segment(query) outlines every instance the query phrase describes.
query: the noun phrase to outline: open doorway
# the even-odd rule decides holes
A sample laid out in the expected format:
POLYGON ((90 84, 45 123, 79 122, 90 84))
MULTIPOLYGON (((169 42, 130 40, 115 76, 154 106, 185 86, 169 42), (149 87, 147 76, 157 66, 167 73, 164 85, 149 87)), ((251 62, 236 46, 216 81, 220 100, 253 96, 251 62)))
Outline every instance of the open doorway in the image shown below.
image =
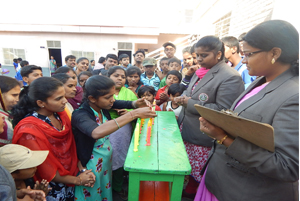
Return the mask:
POLYGON ((49 55, 49 59, 50 61, 50 57, 53 56, 56 61, 57 67, 61 67, 63 65, 62 62, 61 49, 54 49, 48 48, 49 55))
POLYGON ((120 50, 119 49, 118 55, 118 59, 120 55, 123 54, 127 54, 129 57, 129 63, 133 65, 131 61, 132 57, 132 51, 120 50))

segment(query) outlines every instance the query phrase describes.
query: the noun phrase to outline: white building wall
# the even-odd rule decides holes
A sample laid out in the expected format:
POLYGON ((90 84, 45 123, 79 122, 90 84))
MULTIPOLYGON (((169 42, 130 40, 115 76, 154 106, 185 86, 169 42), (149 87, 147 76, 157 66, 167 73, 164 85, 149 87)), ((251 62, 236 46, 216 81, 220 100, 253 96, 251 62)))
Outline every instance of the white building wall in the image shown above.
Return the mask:
POLYGON ((100 56, 105 56, 109 53, 118 54, 118 42, 128 42, 133 43, 133 47, 135 47, 135 44, 143 43, 150 44, 157 44, 158 41, 157 36, 135 35, 102 34, 102 35, 97 34, 59 33, 40 33, 18 32, 0 32, 0 61, 4 61, 3 52, 3 48, 25 49, 26 59, 32 64, 45 67, 49 66, 48 58, 49 58, 47 45, 47 41, 61 41, 61 48, 62 58, 64 61, 64 57, 70 54, 72 50, 77 51, 83 51, 94 52, 94 55, 96 62, 100 56), (40 48, 41 46, 46 48, 40 48))

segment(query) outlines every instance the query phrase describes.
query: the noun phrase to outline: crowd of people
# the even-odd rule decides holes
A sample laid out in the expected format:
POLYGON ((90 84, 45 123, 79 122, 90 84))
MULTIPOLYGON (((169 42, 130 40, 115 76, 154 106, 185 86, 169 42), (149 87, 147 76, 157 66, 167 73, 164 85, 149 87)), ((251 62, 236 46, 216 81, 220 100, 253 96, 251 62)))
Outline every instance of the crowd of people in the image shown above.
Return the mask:
POLYGON ((20 200, 46 200, 51 201, 92 200, 112 200, 113 190, 124 200, 128 200, 126 190, 122 188, 126 173, 123 167, 137 118, 151 118, 156 116, 156 111, 173 112, 176 117, 192 170, 191 174, 186 176, 183 196, 199 201, 236 200, 298 200, 299 104, 299 34, 295 28, 287 22, 279 20, 271 20, 259 24, 238 38, 228 36, 220 39, 215 36, 204 36, 194 44, 183 49, 181 60, 175 57, 176 47, 172 42, 163 43, 165 56, 158 61, 145 55, 143 50, 135 51, 134 62, 130 64, 129 55, 108 54, 95 62, 84 57, 78 58, 72 55, 65 57, 65 66, 57 67, 55 59, 51 57, 51 77, 43 77, 42 68, 22 59, 14 79, 0 74, 0 106, 0 149, 0 195, 20 200), (256 145, 242 138, 233 136, 201 117, 195 108, 195 104, 219 111, 228 108, 244 118, 271 125, 274 129, 275 151, 271 152, 256 145), (155 111, 151 109, 155 105, 155 111))

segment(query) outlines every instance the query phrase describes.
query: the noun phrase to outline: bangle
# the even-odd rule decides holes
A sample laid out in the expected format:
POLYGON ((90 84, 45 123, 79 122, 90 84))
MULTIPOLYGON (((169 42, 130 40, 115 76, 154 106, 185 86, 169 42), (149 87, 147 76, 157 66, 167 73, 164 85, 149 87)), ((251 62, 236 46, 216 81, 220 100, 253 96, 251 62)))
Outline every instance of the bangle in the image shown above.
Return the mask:
POLYGON ((223 144, 223 142, 227 139, 228 135, 225 135, 221 140, 217 140, 218 145, 219 144, 223 144))
POLYGON ((137 108, 136 105, 136 101, 134 101, 133 100, 132 105, 135 110, 137 108))
POLYGON ((82 186, 82 181, 80 176, 78 176, 78 177, 80 181, 80 185, 78 186, 82 186))
POLYGON ((129 112, 131 115, 133 121, 134 119, 134 118, 131 111, 129 112))
POLYGON ((117 125, 118 127, 119 130, 120 128, 120 127, 117 121, 115 120, 117 119, 113 119, 117 125))

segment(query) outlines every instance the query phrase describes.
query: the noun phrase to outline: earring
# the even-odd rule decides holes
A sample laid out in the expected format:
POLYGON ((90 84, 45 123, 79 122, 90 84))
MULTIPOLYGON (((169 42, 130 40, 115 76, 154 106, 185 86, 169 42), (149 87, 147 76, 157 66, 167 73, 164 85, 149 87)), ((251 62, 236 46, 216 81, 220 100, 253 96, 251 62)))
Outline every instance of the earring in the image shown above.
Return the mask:
POLYGON ((220 57, 217 59, 220 60, 220 57))
POLYGON ((44 106, 41 107, 44 108, 44 106))
POLYGON ((275 59, 273 58, 271 61, 272 65, 273 64, 275 63, 275 59))

